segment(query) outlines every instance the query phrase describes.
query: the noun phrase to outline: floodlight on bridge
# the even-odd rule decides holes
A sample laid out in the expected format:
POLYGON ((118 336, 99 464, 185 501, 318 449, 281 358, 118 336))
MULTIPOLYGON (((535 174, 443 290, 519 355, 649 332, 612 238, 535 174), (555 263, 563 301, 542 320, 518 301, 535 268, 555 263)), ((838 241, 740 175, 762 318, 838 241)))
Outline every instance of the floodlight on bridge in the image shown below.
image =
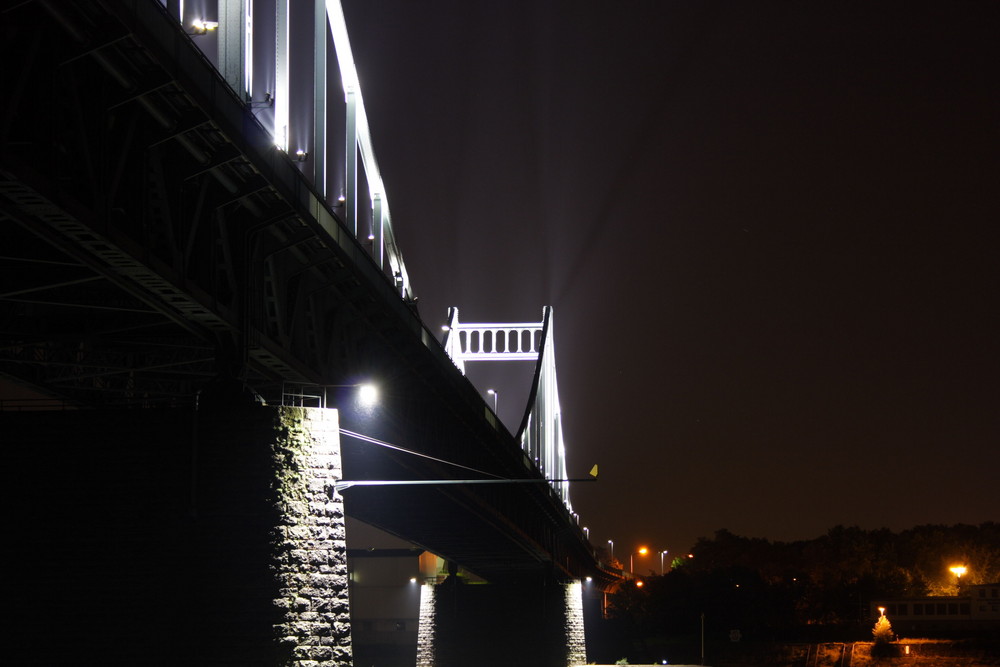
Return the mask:
POLYGON ((199 18, 197 18, 192 21, 191 25, 194 35, 203 35, 209 32, 214 31, 218 28, 219 24, 217 21, 209 21, 199 18))
POLYGON ((369 407, 377 403, 378 401, 378 390, 375 384, 366 383, 359 385, 358 397, 362 406, 369 407))
POLYGON ((282 383, 282 405, 298 407, 311 407, 328 408, 329 399, 328 390, 335 389, 358 388, 357 399, 359 405, 364 408, 370 408, 378 403, 378 386, 372 383, 323 384, 282 383))

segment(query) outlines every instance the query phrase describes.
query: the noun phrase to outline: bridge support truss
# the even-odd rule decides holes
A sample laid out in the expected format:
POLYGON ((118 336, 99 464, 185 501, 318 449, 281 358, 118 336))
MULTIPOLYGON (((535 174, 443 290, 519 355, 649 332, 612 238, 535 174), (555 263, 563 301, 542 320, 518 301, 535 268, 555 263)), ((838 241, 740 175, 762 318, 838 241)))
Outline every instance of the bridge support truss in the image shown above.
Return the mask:
POLYGON ((0 376, 76 405, 179 403, 216 375, 235 375, 271 401, 282 380, 315 383, 342 382, 376 357, 375 346, 401 330, 420 336, 443 362, 436 343, 415 316, 415 298, 393 234, 387 195, 379 173, 341 8, 338 1, 218 0, 211 2, 93 0, 89 2, 17 2, 0 12, 0 53, 12 66, 0 70, 0 84, 8 92, 0 126, 0 268, 7 279, 0 294, 0 376), (191 23, 204 14, 219 19, 215 30, 202 32, 191 23), (326 96, 343 86, 343 103, 326 96))

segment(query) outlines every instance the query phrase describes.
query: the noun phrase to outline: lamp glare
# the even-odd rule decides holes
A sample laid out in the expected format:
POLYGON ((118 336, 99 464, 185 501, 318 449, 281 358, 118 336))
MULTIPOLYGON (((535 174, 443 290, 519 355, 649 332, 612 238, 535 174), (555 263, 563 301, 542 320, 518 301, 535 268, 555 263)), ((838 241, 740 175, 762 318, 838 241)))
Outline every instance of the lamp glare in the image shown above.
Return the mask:
POLYGON ((359 389, 359 401, 364 406, 372 406, 378 401, 378 391, 376 386, 371 384, 362 384, 359 389))

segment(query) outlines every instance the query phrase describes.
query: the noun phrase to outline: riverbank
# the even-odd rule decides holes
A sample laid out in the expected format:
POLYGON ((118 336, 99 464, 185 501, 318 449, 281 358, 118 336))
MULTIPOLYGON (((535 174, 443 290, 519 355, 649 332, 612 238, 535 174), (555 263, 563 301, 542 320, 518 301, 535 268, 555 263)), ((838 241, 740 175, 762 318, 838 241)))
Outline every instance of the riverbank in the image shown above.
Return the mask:
POLYGON ((891 667, 896 665, 910 667, 1000 667, 1000 639, 934 640, 902 638, 888 646, 885 656, 872 655, 872 642, 824 643, 813 644, 783 643, 764 644, 736 643, 719 650, 716 655, 706 655, 706 662, 716 667, 821 667, 891 667))

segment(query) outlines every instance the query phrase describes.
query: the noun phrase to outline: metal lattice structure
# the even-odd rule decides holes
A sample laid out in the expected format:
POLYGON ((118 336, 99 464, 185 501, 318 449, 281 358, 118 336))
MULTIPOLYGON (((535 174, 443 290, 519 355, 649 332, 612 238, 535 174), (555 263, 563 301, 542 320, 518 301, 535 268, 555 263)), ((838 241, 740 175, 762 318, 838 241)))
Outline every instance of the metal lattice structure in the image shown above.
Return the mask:
POLYGON ((396 241, 339 2, 219 0, 218 5, 138 0, 130 2, 20 2, 4 10, 0 27, 4 60, 21 66, 4 68, 0 81, 9 93, 0 124, 0 263, 0 375, 69 404, 146 404, 188 400, 200 386, 220 375, 233 375, 269 398, 278 398, 281 381, 328 383, 351 377, 359 363, 372 357, 370 340, 388 330, 383 312, 388 308, 415 330, 415 297, 396 241), (289 68, 299 73, 312 64, 311 85, 295 85, 289 68), (202 22, 196 13, 211 10, 218 21, 202 22))
POLYGON ((464 375, 466 362, 481 361, 536 361, 536 366, 527 408, 517 434, 522 450, 548 480, 555 480, 551 484, 568 509, 572 513, 567 478, 566 454, 561 419, 555 360, 552 307, 544 307, 542 321, 535 323, 464 323, 459 321, 458 308, 450 308, 448 328, 444 342, 445 350, 464 375))
MULTIPOLYGON (((364 425, 367 434, 426 454, 420 457, 384 449, 345 447, 345 466, 354 465, 359 478, 442 479, 475 470, 495 479, 537 478, 540 483, 352 489, 350 515, 451 559, 487 579, 610 577, 569 510, 568 486, 566 472, 555 371, 551 311, 519 331, 520 347, 504 342, 503 349, 537 361, 529 408, 516 438, 502 426, 418 316, 414 297, 395 239, 338 1, 224 0, 199 4, 177 0, 35 0, 7 4, 0 12, 0 78, 6 96, 0 118, 0 381, 76 408, 166 405, 189 408, 196 396, 202 407, 228 399, 280 402, 285 396, 327 403, 324 389, 389 377, 378 419, 364 425), (193 12, 215 10, 216 30, 193 24, 193 12), (343 103, 330 102, 336 89, 343 88, 343 103)), ((342 424, 360 429, 363 417, 342 410, 342 424)))

